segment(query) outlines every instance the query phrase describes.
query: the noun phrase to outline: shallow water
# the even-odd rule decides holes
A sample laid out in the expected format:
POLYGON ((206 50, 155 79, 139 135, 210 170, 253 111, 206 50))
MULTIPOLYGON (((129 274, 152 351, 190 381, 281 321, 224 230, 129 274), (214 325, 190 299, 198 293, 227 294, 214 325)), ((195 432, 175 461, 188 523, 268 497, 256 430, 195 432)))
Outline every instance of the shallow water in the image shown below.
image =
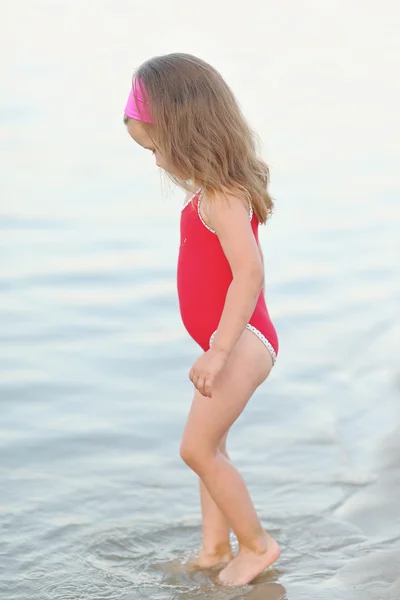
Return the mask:
POLYGON ((399 67, 398 10, 392 3, 340 2, 252 2, 245 14, 217 5, 156 4, 153 20, 139 3, 22 1, 9 6, 0 52, 6 59, 1 98, 0 259, 0 597, 6 600, 116 599, 315 600, 397 600, 400 594, 400 551, 399 274, 399 92, 395 75, 399 67), (186 375, 198 351, 179 323, 175 284, 180 196, 162 187, 152 159, 131 144, 120 122, 132 68, 150 55, 180 50, 198 54, 222 69, 261 138, 272 169, 272 191, 277 200, 276 215, 261 235, 266 261, 269 306, 280 335, 281 353, 271 378, 257 394, 233 431, 229 450, 248 483, 264 524, 281 542, 282 556, 274 568, 244 589, 227 590, 215 587, 212 573, 190 573, 184 563, 199 543, 200 525, 196 480, 179 460, 177 451, 192 392, 186 375))

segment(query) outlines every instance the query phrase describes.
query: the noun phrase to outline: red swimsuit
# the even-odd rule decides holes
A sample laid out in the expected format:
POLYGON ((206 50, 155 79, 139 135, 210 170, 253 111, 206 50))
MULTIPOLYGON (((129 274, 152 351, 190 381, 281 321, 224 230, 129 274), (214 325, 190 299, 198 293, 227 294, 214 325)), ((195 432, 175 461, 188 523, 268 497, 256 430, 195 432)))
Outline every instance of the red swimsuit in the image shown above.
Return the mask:
MULTIPOLYGON (((226 295, 232 280, 232 274, 230 266, 215 232, 205 224, 200 214, 199 206, 201 198, 200 190, 182 209, 181 220, 181 236, 177 275, 178 292, 181 316, 185 327, 191 336, 205 351, 209 349, 212 338, 218 326, 223 311, 226 295)), ((274 363, 278 352, 278 338, 274 327, 270 319, 262 290, 259 297, 254 311, 247 328, 257 335, 270 351, 274 363)), ((250 217, 252 229, 258 244, 258 219, 251 209, 250 217)))

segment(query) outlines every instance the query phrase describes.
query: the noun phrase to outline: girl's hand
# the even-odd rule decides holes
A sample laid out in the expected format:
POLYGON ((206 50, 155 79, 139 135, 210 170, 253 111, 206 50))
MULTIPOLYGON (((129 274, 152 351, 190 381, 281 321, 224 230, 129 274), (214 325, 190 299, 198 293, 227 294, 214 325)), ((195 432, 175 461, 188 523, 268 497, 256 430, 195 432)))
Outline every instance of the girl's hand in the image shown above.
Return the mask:
POLYGON ((195 362, 189 374, 189 378, 195 387, 203 396, 212 397, 212 388, 214 380, 225 364, 229 356, 222 351, 214 350, 211 348, 198 358, 195 362))

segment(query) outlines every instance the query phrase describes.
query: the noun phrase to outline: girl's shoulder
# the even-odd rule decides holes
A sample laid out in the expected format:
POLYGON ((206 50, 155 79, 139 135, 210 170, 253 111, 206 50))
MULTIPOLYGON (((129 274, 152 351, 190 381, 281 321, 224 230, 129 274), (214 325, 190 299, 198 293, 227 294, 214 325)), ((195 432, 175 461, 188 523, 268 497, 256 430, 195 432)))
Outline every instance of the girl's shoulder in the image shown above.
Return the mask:
POLYGON ((228 224, 242 219, 251 221, 253 216, 253 208, 244 194, 240 195, 229 190, 214 193, 211 197, 205 193, 201 194, 199 202, 200 202, 199 211, 203 219, 208 226, 214 230, 218 229, 228 224))
POLYGON ((244 193, 240 194, 232 190, 228 189, 216 192, 210 195, 202 191, 200 197, 203 210, 211 219, 213 215, 221 215, 228 214, 232 211, 243 211, 247 213, 252 212, 252 205, 251 203, 244 193))

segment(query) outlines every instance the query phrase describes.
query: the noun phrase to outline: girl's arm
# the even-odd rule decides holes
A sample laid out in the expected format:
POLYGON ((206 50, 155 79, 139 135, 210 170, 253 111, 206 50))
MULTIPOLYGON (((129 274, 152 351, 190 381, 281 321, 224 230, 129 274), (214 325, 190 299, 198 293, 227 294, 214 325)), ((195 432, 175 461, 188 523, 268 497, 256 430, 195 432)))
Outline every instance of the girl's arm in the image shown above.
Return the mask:
POLYGON ((264 271, 263 262, 259 247, 253 233, 246 204, 236 197, 228 195, 227 199, 221 196, 207 206, 207 216, 210 224, 217 234, 223 250, 230 265, 233 276, 233 280, 228 290, 222 315, 212 346, 213 350, 229 355, 248 323, 254 311, 259 295, 263 288, 264 280, 264 271))

